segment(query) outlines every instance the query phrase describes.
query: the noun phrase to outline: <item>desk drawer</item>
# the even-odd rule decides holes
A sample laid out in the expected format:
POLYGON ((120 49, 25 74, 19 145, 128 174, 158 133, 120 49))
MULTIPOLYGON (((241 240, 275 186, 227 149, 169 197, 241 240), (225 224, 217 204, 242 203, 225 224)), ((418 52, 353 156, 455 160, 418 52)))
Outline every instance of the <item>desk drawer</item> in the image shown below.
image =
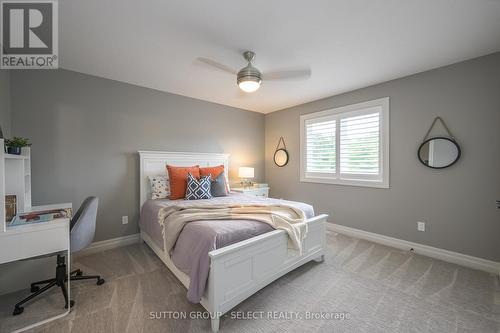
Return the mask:
POLYGON ((68 223, 56 227, 20 232, 10 232, 8 231, 0 235, 0 264, 7 262, 29 258, 60 251, 66 251, 69 247, 69 234, 68 223))

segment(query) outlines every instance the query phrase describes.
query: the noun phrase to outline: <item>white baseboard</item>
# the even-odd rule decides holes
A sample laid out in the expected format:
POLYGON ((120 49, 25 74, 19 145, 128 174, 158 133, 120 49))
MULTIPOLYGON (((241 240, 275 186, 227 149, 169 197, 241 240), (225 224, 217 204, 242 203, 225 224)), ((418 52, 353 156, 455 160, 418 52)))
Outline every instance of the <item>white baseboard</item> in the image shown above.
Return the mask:
POLYGON ((411 242, 370 232, 365 231, 344 226, 332 223, 328 223, 328 228, 336 232, 357 238, 366 240, 407 251, 413 248, 415 253, 467 267, 500 275, 500 263, 455 252, 421 244, 411 242))
POLYGON ((129 235, 106 240, 102 241, 94 242, 91 245, 72 256, 74 257, 80 257, 116 248, 129 245, 140 242, 140 233, 129 235))

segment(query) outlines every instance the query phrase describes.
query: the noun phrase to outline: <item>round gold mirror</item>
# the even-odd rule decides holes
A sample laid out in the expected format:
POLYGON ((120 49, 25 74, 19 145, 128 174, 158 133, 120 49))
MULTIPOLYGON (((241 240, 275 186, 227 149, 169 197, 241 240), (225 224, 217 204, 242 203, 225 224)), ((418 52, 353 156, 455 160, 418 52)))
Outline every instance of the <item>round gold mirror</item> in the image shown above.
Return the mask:
POLYGON ((280 148, 275 151, 274 158, 274 162, 278 167, 282 167, 284 166, 288 163, 289 159, 289 157, 288 153, 286 149, 280 148))

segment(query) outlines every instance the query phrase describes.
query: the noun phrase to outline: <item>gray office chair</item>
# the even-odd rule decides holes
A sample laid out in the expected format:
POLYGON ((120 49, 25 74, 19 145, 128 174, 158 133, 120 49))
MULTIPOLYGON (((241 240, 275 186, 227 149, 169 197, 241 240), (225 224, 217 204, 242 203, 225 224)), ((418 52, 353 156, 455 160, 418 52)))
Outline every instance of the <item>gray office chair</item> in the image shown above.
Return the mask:
MULTIPOLYGON (((77 252, 85 248, 91 244, 94 238, 96 223, 96 219, 98 204, 98 197, 89 197, 84 200, 81 206, 73 217, 70 223, 70 249, 71 253, 77 252)), ((83 275, 82 271, 78 269, 71 272, 68 278, 66 271, 65 257, 60 252, 57 256, 56 278, 35 282, 31 284, 31 295, 16 304, 12 315, 18 315, 22 313, 24 309, 22 305, 37 296, 55 286, 60 287, 65 299, 65 308, 71 307, 75 304, 73 300, 69 301, 65 283, 69 277, 70 281, 79 280, 97 279, 97 285, 101 285, 106 281, 97 275, 83 275), (46 285, 41 288, 40 285, 46 285)), ((52 256, 52 254, 40 257, 52 256)))

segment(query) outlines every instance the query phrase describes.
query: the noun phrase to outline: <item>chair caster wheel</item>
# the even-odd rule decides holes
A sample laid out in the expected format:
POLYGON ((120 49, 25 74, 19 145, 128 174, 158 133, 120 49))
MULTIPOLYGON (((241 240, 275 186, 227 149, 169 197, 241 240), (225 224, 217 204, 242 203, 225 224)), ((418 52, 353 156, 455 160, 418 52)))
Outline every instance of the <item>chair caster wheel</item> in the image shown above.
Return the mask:
POLYGON ((31 288, 31 293, 34 293, 39 291, 40 289, 40 287, 36 285, 32 285, 31 288))
POLYGON ((101 278, 97 281, 97 285, 101 285, 105 283, 105 280, 101 278))
POLYGON ((84 273, 80 270, 77 270, 76 275, 77 276, 82 276, 83 274, 84 273))
POLYGON ((14 316, 19 315, 22 313, 23 313, 24 309, 23 307, 15 307, 14 312, 13 310, 13 314, 14 316))
MULTIPOLYGON (((70 307, 72 308, 74 306, 75 302, 74 300, 70 300, 70 307)), ((68 307, 67 303, 65 306, 66 310, 68 307)))

